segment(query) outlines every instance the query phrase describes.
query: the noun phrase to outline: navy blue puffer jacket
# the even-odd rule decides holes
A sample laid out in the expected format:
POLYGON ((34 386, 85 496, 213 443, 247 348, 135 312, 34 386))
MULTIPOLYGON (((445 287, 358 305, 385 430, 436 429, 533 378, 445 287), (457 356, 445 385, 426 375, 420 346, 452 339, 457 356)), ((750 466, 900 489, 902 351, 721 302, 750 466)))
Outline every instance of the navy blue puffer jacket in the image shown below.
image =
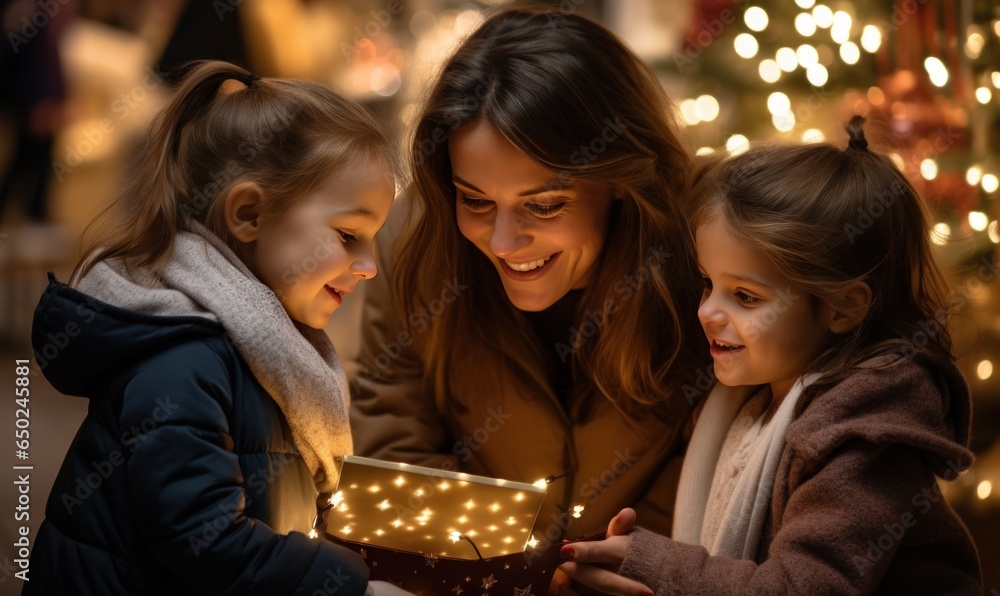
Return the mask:
POLYGON ((309 595, 316 594, 360 595, 365 593, 369 571, 360 556, 327 542, 308 538, 317 496, 310 474, 293 444, 285 418, 217 324, 204 318, 149 316, 108 305, 51 278, 36 310, 32 338, 37 362, 47 379, 62 393, 90 398, 89 410, 54 483, 31 558, 30 577, 23 590, 24 595, 209 594, 309 595))

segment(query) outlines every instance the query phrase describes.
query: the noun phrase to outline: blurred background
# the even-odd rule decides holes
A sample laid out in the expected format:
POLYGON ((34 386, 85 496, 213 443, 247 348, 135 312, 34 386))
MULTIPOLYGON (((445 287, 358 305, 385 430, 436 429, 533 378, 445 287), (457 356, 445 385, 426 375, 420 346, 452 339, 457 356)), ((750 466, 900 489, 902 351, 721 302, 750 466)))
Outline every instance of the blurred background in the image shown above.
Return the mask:
MULTIPOLYGON (((847 143, 840 126, 857 112, 874 121, 869 130, 924 193, 935 216, 931 238, 952 280, 958 357, 975 397, 973 448, 979 458, 971 470, 941 489, 972 530, 982 557, 987 594, 1000 594, 1000 369, 1000 282, 997 275, 1000 154, 1000 6, 993 0, 564 0, 540 3, 591 17, 612 28, 656 71, 676 104, 691 153, 740 152, 751 142, 779 139, 847 143)), ((30 316, 50 270, 65 282, 79 256, 81 235, 88 222, 110 202, 152 117, 171 94, 176 66, 196 58, 218 58, 240 63, 258 75, 306 78, 328 84, 366 103, 404 141, 427 86, 454 47, 503 1, 387 0, 0 0, 4 38, 0 59, 0 388, 14 387, 14 359, 30 357, 30 316)), ((87 408, 86 401, 57 395, 37 372, 32 375, 30 523, 34 537, 55 472, 87 408)), ((21 581, 15 577, 14 472, 8 471, 0 487, 0 594, 19 594, 21 581)), ((338 310, 328 329, 345 360, 356 351, 356 326, 363 293, 355 293, 338 310)), ((14 431, 13 392, 3 388, 1 437, 14 431)), ((0 460, 19 465, 12 450, 0 460)))

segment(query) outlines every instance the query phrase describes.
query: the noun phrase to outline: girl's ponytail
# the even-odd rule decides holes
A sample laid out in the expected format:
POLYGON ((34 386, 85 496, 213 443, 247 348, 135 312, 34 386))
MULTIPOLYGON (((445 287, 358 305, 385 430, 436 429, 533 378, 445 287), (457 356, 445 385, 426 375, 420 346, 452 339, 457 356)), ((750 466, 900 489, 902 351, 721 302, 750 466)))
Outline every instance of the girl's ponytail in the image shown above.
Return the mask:
POLYGON ((98 228, 94 243, 74 272, 71 281, 72 285, 100 259, 121 258, 129 271, 138 268, 156 271, 168 260, 184 211, 179 194, 185 187, 185 176, 178 161, 181 143, 185 127, 204 115, 217 98, 223 82, 233 79, 252 83, 255 76, 243 69, 225 62, 213 61, 194 63, 173 97, 152 123, 135 165, 118 199, 102 212, 90 225, 98 228), (123 207, 118 221, 109 221, 116 206, 123 207))
POLYGON ((95 218, 95 238, 73 275, 72 285, 99 260, 120 258, 130 274, 141 268, 156 275, 170 258, 175 236, 189 218, 202 223, 228 243, 232 242, 224 220, 221 200, 233 185, 245 180, 254 182, 262 189, 262 216, 276 216, 332 172, 363 159, 378 159, 400 176, 395 148, 378 120, 359 104, 313 82, 260 78, 239 67, 222 61, 195 62, 166 107, 156 117, 118 200, 95 218))

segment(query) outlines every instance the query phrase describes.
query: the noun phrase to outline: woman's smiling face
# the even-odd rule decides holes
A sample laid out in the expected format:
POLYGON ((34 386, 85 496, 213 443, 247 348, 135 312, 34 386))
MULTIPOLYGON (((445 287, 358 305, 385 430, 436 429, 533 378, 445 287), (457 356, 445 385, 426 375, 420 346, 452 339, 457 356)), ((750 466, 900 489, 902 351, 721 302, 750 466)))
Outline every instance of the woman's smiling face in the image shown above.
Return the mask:
POLYGON ((591 279, 605 242, 613 200, 607 187, 590 182, 560 179, 559 173, 545 167, 522 153, 485 119, 462 125, 449 136, 449 149, 456 195, 457 223, 462 234, 490 259, 496 268, 508 297, 515 307, 524 311, 541 311, 555 303, 571 290, 585 287, 591 279))

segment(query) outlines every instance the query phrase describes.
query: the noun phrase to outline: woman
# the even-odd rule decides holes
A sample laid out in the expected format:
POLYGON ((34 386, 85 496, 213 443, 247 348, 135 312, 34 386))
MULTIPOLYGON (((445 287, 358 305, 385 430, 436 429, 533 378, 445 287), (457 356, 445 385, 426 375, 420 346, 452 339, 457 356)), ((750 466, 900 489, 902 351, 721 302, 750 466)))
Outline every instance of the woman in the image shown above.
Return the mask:
POLYGON ((677 138, 666 99, 653 73, 608 30, 579 16, 553 11, 507 10, 488 19, 445 64, 420 117, 412 147, 411 217, 395 246, 383 246, 382 272, 368 289, 358 376, 353 383, 352 420, 357 454, 528 482, 548 477, 551 482, 532 535, 541 543, 601 531, 623 504, 632 504, 649 526, 669 531, 684 427, 697 394, 695 377, 707 366, 707 347, 696 326, 698 286, 690 235, 678 204, 689 177, 689 161, 677 138))

